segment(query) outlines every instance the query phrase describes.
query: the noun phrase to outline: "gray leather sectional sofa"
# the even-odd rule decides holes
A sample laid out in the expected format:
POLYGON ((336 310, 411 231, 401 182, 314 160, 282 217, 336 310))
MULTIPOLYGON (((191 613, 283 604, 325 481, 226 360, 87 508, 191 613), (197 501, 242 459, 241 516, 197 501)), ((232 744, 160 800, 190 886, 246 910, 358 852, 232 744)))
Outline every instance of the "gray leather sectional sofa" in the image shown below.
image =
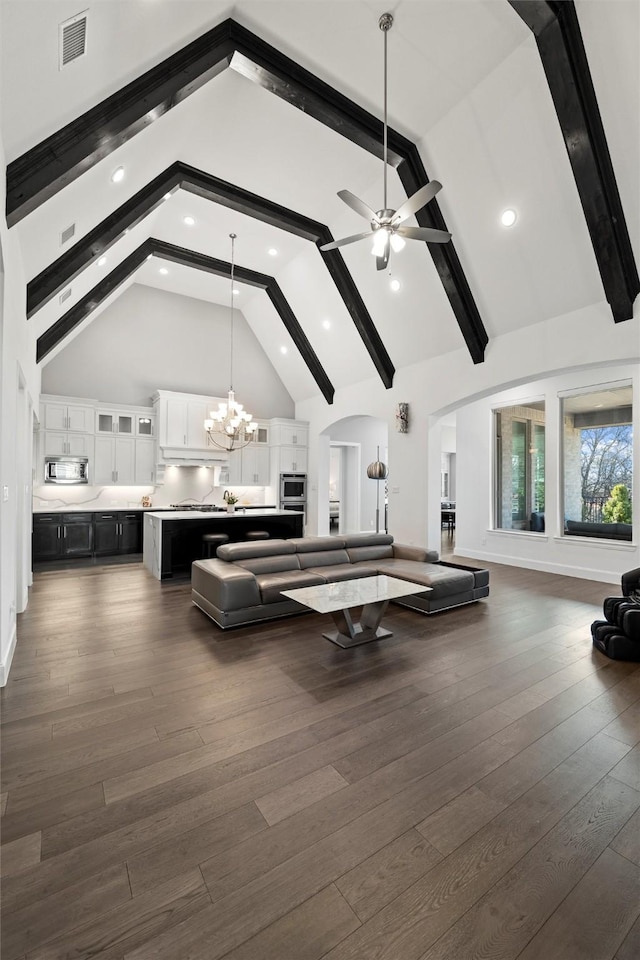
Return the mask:
POLYGON ((416 582, 416 594, 393 601, 426 614, 432 613, 485 598, 489 593, 489 574, 487 570, 440 562, 437 552, 394 543, 392 536, 385 534, 356 534, 344 536, 313 537, 233 543, 218 547, 217 558, 194 561, 192 565, 192 601, 223 629, 310 611, 307 607, 281 595, 283 590, 382 574, 416 582), (433 588, 428 592, 420 592, 420 586, 433 588))

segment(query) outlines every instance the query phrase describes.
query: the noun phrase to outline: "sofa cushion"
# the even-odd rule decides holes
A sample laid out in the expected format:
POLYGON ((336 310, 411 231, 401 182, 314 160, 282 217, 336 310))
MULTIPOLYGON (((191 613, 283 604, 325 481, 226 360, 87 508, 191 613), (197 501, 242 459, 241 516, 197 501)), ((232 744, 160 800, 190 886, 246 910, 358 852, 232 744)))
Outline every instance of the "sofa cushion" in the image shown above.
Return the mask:
POLYGON ((309 568, 307 572, 314 573, 322 577, 324 582, 330 583, 373 576, 375 576, 377 572, 375 568, 371 569, 364 564, 360 565, 355 565, 348 562, 340 564, 320 566, 313 568, 309 568))
POLYGON ((264 556, 235 561, 234 566, 243 568, 250 571, 255 574, 270 573, 274 573, 284 571, 299 570, 300 566, 298 558, 294 553, 280 556, 264 556))
POLYGON ((294 540, 271 539, 259 541, 244 541, 225 544, 218 548, 217 557, 228 562, 264 556, 279 556, 283 554, 295 554, 294 540))
POLYGON ((337 550, 328 550, 314 551, 306 553, 298 553, 297 558, 301 569, 312 568, 328 565, 345 564, 350 563, 348 554, 346 550, 337 550))
POLYGON ((393 542, 393 535, 381 533, 376 534, 372 533, 360 533, 358 534, 350 534, 343 537, 344 543, 347 549, 364 546, 390 546, 393 542))
POLYGON ((329 536, 315 537, 291 538, 286 542, 291 543, 298 554, 322 551, 333 551, 337 549, 344 549, 345 545, 344 539, 340 537, 329 536))
POLYGON ((347 551, 350 561, 353 563, 370 560, 381 560, 393 557, 393 547, 390 545, 379 545, 348 547, 347 551))
POLYGON ((472 591, 474 586, 474 576, 472 572, 442 566, 435 564, 396 559, 379 563, 377 568, 379 573, 416 583, 433 588, 429 595, 430 601, 467 591, 472 591))
POLYGON ((282 596, 281 591, 316 585, 324 584, 325 580, 320 576, 307 570, 294 570, 273 573, 257 574, 256 579, 262 602, 267 603, 281 602, 287 599, 282 596))

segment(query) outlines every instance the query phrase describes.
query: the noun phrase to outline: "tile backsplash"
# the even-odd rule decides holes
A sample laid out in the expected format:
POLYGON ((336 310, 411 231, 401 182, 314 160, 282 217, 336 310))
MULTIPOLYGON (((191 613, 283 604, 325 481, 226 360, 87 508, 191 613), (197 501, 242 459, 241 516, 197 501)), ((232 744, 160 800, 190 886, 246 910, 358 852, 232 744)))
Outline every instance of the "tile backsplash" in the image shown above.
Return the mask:
POLYGON ((151 485, 143 486, 41 485, 33 487, 33 508, 38 511, 49 510, 70 510, 79 509, 112 510, 141 509, 142 497, 146 495, 150 497, 152 508, 184 503, 197 503, 223 505, 224 490, 228 488, 239 498, 239 504, 277 505, 274 488, 267 487, 230 485, 226 487, 212 485, 212 472, 205 467, 166 467, 164 485, 155 487, 151 485))

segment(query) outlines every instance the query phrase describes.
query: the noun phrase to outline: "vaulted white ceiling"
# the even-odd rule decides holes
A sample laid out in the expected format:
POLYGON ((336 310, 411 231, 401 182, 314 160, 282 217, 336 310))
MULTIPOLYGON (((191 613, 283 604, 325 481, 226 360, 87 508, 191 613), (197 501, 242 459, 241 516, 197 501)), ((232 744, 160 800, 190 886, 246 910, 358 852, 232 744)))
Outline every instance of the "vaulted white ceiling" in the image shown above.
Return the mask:
MULTIPOLYGON (((389 37, 389 123, 417 145, 429 177, 444 183, 438 200, 491 342, 507 332, 602 301, 604 293, 566 151, 534 39, 506 0, 303 0, 225 3, 182 0, 107 0, 78 4, 65 0, 4 0, 2 10, 3 141, 9 162, 229 15, 376 116, 382 116, 382 38, 377 19, 388 8, 396 19, 389 37), (58 71, 57 24, 88 9, 88 55, 58 71), (505 230, 498 219, 506 206, 518 211, 516 226, 505 230)), ((75 222, 74 242, 175 161, 181 161, 325 224, 336 238, 366 229, 366 223, 341 202, 336 191, 347 187, 376 210, 382 206, 382 161, 229 68, 83 174, 13 227, 19 239, 28 280, 61 256, 60 232, 75 222), (126 178, 114 185, 109 175, 121 164, 126 178)), ((94 262, 72 281, 72 296, 61 306, 57 295, 31 318, 39 336, 149 236, 225 260, 230 258, 229 232, 237 233, 236 263, 275 278, 336 389, 376 375, 373 364, 314 244, 180 189, 109 249, 105 266, 94 262)), ((342 249, 344 259, 396 368, 466 346, 425 243, 409 242, 380 274, 366 241, 342 249), (401 280, 398 293, 390 290, 391 278, 401 280)), ((640 260, 638 3, 581 0, 577 8, 636 261, 640 260)), ((265 293, 240 283, 236 301, 295 401, 312 395, 318 389, 265 293)), ((153 257, 137 270, 134 281, 217 303, 229 303, 229 281, 153 257)), ((406 196, 394 171, 389 169, 390 204, 396 208, 406 196)))

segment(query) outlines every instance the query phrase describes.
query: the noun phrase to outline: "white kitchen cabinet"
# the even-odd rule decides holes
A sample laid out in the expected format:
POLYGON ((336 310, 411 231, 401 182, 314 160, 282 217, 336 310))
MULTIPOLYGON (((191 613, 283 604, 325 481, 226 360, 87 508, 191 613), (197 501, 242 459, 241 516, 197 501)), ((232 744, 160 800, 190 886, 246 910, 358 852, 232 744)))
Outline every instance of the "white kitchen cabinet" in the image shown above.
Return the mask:
POLYGON ((167 447, 182 447, 192 449, 205 449, 207 445, 207 438, 203 423, 209 416, 211 405, 201 400, 189 400, 178 398, 168 398, 165 402, 165 431, 160 440, 167 447))
POLYGON ((257 445, 253 442, 241 450, 241 481, 243 484, 267 486, 270 481, 270 452, 268 446, 257 445))
POLYGON ((155 477, 156 453, 156 442, 152 439, 138 438, 135 442, 135 483, 142 485, 153 484, 155 477))
POLYGON ((271 421, 270 444, 278 446, 297 446, 308 447, 308 423, 305 421, 300 421, 288 420, 276 418, 271 421))
POLYGON ((95 450, 93 476, 92 482, 97 485, 133 485, 135 481, 135 439, 126 437, 117 437, 96 436, 95 441, 95 450))
POLYGON ((155 437, 155 416, 150 413, 141 414, 137 414, 135 418, 136 426, 136 436, 141 437, 155 437))
POLYGON ((279 473, 306 473, 308 461, 307 451, 306 447, 280 445, 277 450, 279 461, 279 473))
POLYGON ((60 431, 45 431, 42 435, 42 456, 84 456, 92 458, 94 450, 94 438, 92 434, 85 434, 60 431))
POLYGON ((115 435, 134 436, 136 416, 132 413, 125 413, 117 411, 102 409, 97 409, 95 419, 95 429, 96 435, 115 435))
POLYGON ((92 435, 94 428, 94 407, 86 404, 75 404, 63 401, 59 402, 46 399, 41 402, 41 427, 44 431, 88 433, 92 435))

